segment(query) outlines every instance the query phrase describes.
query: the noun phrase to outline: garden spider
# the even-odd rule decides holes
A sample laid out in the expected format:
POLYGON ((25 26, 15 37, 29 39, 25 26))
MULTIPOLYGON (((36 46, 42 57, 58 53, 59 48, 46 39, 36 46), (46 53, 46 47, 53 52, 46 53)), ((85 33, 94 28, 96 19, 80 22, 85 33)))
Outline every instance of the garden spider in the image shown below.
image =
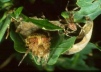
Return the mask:
POLYGON ((65 24, 63 24, 64 26, 64 33, 67 37, 68 36, 70 35, 68 34, 75 33, 76 30, 77 32, 77 26, 82 29, 82 27, 80 26, 81 25, 75 22, 74 21, 74 11, 78 9, 79 8, 74 8, 73 11, 71 11, 69 12, 66 7, 66 10, 69 15, 69 17, 64 20, 65 24))

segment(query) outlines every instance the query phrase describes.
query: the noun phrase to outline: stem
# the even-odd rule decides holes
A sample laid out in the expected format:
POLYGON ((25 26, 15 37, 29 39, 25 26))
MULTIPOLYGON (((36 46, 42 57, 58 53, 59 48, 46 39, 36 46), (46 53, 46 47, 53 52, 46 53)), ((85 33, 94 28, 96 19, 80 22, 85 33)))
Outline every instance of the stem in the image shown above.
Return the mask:
POLYGON ((29 48, 25 53, 25 54, 19 63, 18 66, 20 66, 20 65, 29 52, 30 50, 29 48))
POLYGON ((15 54, 10 55, 0 66, 0 70, 1 69, 8 65, 13 58, 14 58, 15 54))

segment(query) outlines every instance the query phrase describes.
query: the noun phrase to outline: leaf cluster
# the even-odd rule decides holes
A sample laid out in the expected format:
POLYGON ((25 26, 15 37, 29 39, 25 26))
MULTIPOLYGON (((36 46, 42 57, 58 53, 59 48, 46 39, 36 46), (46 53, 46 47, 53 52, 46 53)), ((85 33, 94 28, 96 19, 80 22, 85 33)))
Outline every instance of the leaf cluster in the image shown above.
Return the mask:
MULTIPOLYGON (((53 65, 57 66, 58 68, 59 66, 65 69, 73 69, 78 70, 83 69, 87 70, 89 69, 94 70, 92 69, 96 70, 98 68, 90 67, 86 64, 84 60, 87 59, 87 56, 90 52, 91 54, 92 48, 97 48, 94 44, 90 43, 85 47, 85 49, 78 53, 72 56, 71 58, 63 57, 62 54, 69 50, 73 45, 75 43, 76 37, 71 37, 65 38, 65 35, 61 34, 56 34, 58 35, 53 35, 53 39, 51 41, 51 51, 48 62, 47 63, 47 67, 44 68, 47 70, 54 70, 54 66, 53 65)), ((60 31, 60 33, 63 29, 60 27, 53 24, 46 19, 38 20, 30 18, 22 14, 23 7, 20 7, 11 12, 7 11, 5 11, 5 12, 1 18, 0 19, 0 41, 1 43, 5 35, 6 31, 8 27, 12 27, 10 29, 10 37, 14 43, 14 48, 17 52, 21 53, 25 53, 27 49, 26 48, 25 44, 23 40, 24 40, 22 36, 14 31, 14 25, 11 24, 13 24, 11 20, 12 18, 12 17, 16 19, 20 18, 20 15, 23 19, 23 21, 30 22, 31 22, 41 28, 42 30, 47 31, 56 32, 60 31)), ((77 0, 76 4, 77 4, 80 9, 76 11, 73 11, 74 17, 74 21, 77 22, 85 22, 84 17, 88 16, 93 20, 99 15, 101 14, 101 0, 77 0)), ((5 9, 10 9, 10 8, 12 5, 12 1, 10 0, 0 0, 0 10, 5 9)), ((69 12, 66 11, 61 13, 61 16, 65 19, 69 17, 69 12)), ((34 55, 30 53, 29 56, 31 56, 30 58, 38 65, 42 65, 38 63, 37 62, 37 58, 32 56, 34 55)))

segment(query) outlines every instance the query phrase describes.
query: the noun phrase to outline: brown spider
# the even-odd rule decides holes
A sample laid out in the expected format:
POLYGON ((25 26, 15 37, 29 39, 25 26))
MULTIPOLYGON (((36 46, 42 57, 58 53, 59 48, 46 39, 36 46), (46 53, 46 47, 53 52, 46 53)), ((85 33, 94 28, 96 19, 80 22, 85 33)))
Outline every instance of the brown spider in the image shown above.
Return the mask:
POLYGON ((73 15, 74 11, 70 11, 69 14, 69 18, 67 18, 65 19, 64 30, 64 34, 68 36, 69 36, 70 33, 75 33, 73 32, 77 31, 77 26, 81 28, 82 28, 78 23, 74 22, 74 13, 73 15))

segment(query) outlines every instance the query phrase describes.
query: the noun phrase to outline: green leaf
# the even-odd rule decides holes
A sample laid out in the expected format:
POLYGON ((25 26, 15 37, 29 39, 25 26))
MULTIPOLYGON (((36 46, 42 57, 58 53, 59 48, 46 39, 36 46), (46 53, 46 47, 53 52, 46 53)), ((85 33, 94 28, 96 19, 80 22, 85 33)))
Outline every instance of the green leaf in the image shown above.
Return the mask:
POLYGON ((42 64, 37 61, 37 57, 34 55, 33 54, 31 51, 29 54, 31 58, 31 60, 35 60, 34 61, 37 65, 41 65, 42 64))
POLYGON ((77 53, 84 54, 89 54, 92 50, 93 49, 98 48, 95 44, 91 43, 86 44, 88 45, 81 51, 77 53), (88 48, 89 48, 89 49, 88 50, 88 48))
POLYGON ((3 16, 0 20, 0 30, 3 24, 3 22, 7 16, 7 12, 5 12, 3 16))
POLYGON ((2 3, 0 1, 0 10, 5 9, 9 10, 13 4, 12 2, 8 2, 2 3))
POLYGON ((3 16, 0 20, 0 24, 7 16, 7 12, 5 12, 3 16))
POLYGON ((5 20, 5 21, 0 29, 0 42, 1 42, 4 35, 7 29, 11 22, 11 19, 9 15, 5 20))
POLYGON ((66 12, 62 12, 61 15, 62 17, 66 19, 67 18, 69 18, 69 12, 65 11, 66 12))
POLYGON ((63 69, 71 69, 71 66, 72 62, 71 58, 63 57, 59 57, 58 62, 57 60, 56 66, 63 69))
POLYGON ((55 66, 56 65, 46 65, 45 68, 46 71, 49 72, 54 72, 55 66))
MULTIPOLYGON (((56 65, 57 66, 63 69, 64 67, 64 69, 68 69, 81 70, 99 70, 93 66, 95 65, 93 65, 91 66, 86 63, 85 60, 85 59, 89 59, 89 58, 88 54, 92 52, 92 49, 96 48, 96 45, 92 43, 87 43, 89 44, 85 47, 87 48, 85 48, 81 51, 80 52, 75 54, 70 57, 72 58, 64 57, 60 57, 57 62, 56 65)), ((94 63, 93 60, 92 63, 94 63)))
POLYGON ((85 63, 84 59, 87 59, 87 55, 92 52, 92 49, 96 48, 96 45, 92 43, 88 43, 86 47, 81 51, 75 54, 73 58, 72 59, 72 67, 74 67, 74 69, 80 70, 84 69, 85 70, 89 70, 87 69, 91 70, 95 70, 94 69, 96 70, 96 68, 91 67, 85 63), (79 62, 78 63, 78 61, 79 61, 79 62))
POLYGON ((96 48, 101 51, 101 46, 100 45, 101 41, 96 42, 95 44, 97 47, 96 48))
POLYGON ((101 14, 101 6, 100 8, 101 4, 101 0, 94 0, 96 1, 92 0, 87 1, 89 0, 77 0, 77 3, 76 3, 80 8, 81 9, 74 14, 75 21, 80 21, 81 20, 82 21, 84 16, 88 16, 93 20, 99 15, 101 14))
POLYGON ((19 18, 20 13, 21 14, 23 7, 21 7, 17 8, 14 12, 15 18, 19 18))
POLYGON ((15 32, 12 27, 10 33, 10 37, 14 42, 14 48, 17 52, 24 53, 26 52, 26 49, 25 44, 19 34, 15 33, 15 32))
POLYGON ((63 48, 62 54, 63 53, 64 53, 70 48, 71 48, 74 43, 76 39, 76 37, 72 37, 68 39, 63 41, 62 44, 59 45, 60 48, 64 47, 63 48))
POLYGON ((88 15, 86 16, 88 16, 93 20, 98 16, 101 14, 101 9, 97 8, 96 11, 88 15))
POLYGON ((21 17, 25 20, 23 21, 27 21, 28 19, 29 18, 25 15, 21 13, 21 17))
POLYGON ((0 22, 0 30, 3 24, 3 22, 0 22))
POLYGON ((61 30, 63 29, 51 23, 47 20, 46 19, 44 20, 37 20, 29 18, 27 21, 32 22, 34 24, 35 24, 41 28, 45 30, 56 31, 61 30))
POLYGON ((77 0, 77 3, 76 4, 80 7, 90 6, 94 0, 77 0))
POLYGON ((59 56, 66 51, 71 48, 75 41, 76 37, 72 37, 66 40, 63 40, 62 43, 61 40, 58 42, 61 42, 61 43, 58 43, 58 47, 57 44, 55 48, 54 46, 54 50, 53 48, 54 52, 52 52, 52 56, 50 56, 50 58, 48 62, 48 65, 52 65, 55 64, 58 59, 59 56))
POLYGON ((9 1, 11 0, 0 0, 0 2, 4 3, 9 1))

